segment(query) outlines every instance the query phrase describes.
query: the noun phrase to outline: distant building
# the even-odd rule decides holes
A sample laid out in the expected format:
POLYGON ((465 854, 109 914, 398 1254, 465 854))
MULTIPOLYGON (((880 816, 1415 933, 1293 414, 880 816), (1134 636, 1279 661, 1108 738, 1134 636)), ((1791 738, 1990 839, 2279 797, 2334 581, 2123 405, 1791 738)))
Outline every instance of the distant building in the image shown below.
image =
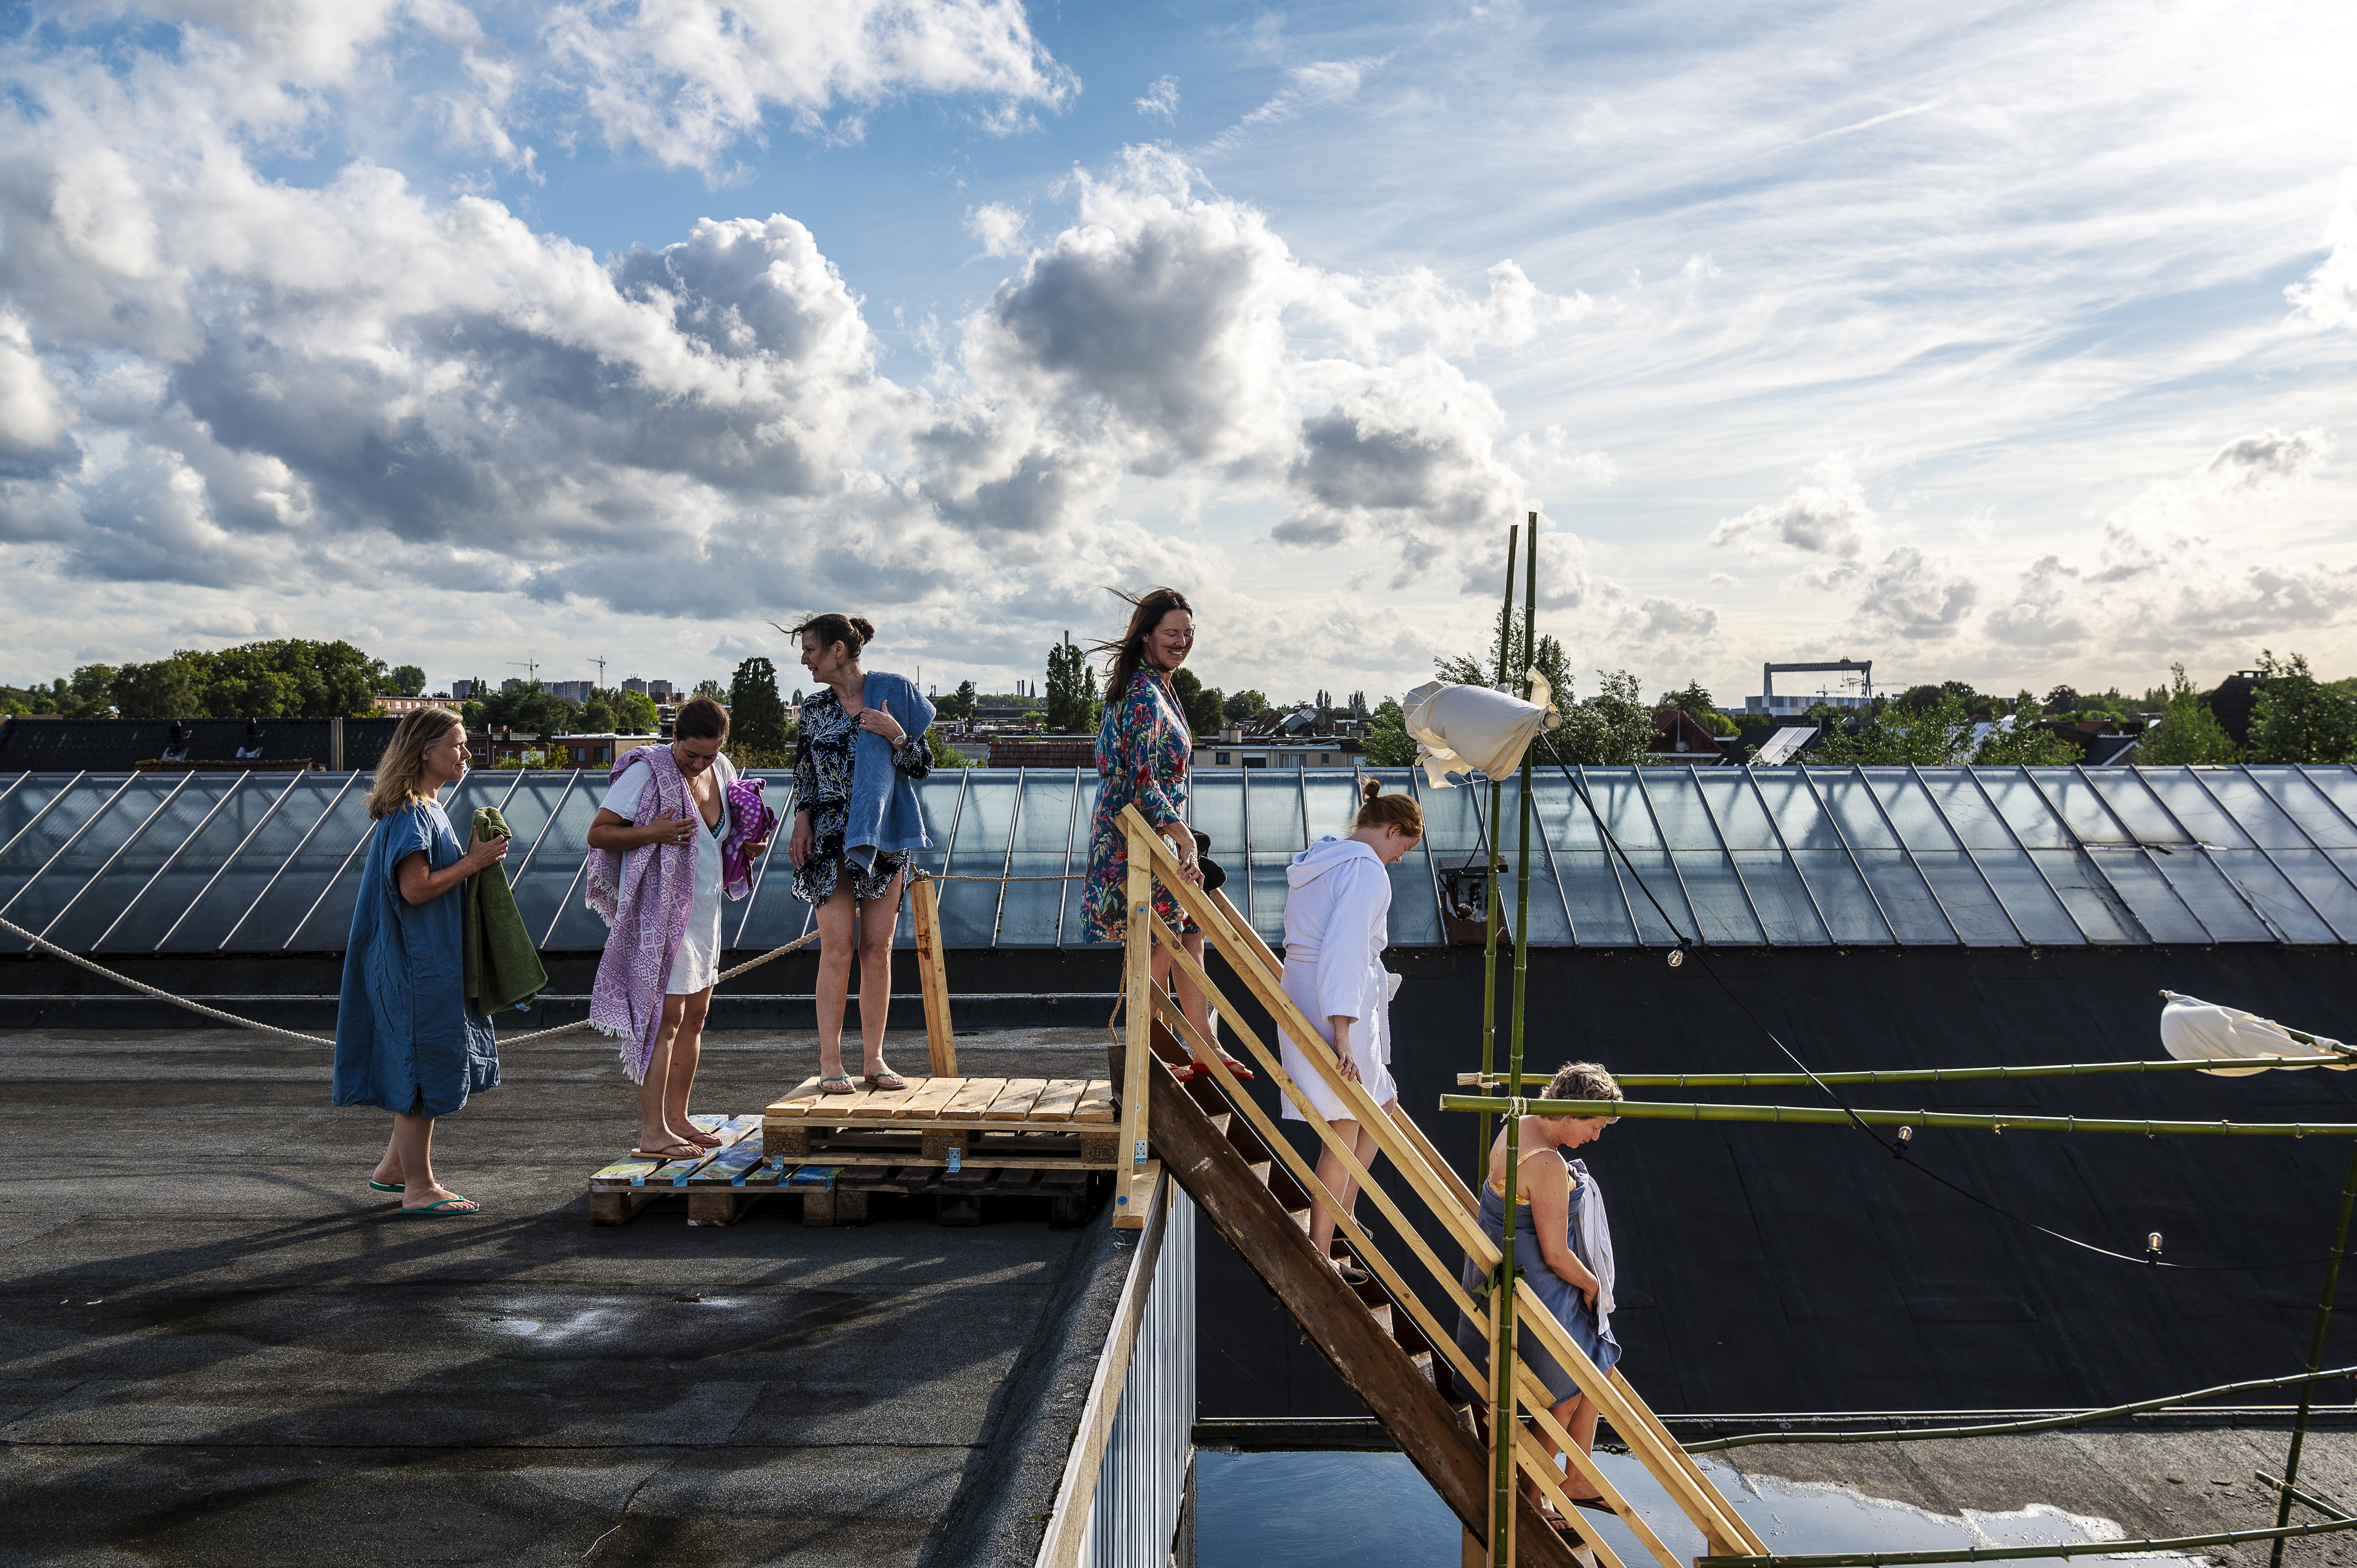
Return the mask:
POLYGON ((450 695, 453 700, 462 702, 468 700, 475 682, 469 680, 456 680, 451 682, 450 695))
POLYGON ((673 702, 686 695, 684 689, 676 687, 668 680, 644 678, 633 676, 622 682, 622 690, 646 695, 659 703, 673 702))
POLYGON ((1684 710, 1674 707, 1659 711, 1653 715, 1652 735, 1646 748, 1647 756, 1661 761, 1703 767, 1717 766, 1724 758, 1717 736, 1684 710))
POLYGON ((550 683, 547 689, 561 699, 577 703, 586 703, 595 693, 594 682, 585 680, 557 682, 550 683))
POLYGON ((1274 734, 1248 736, 1239 730, 1230 728, 1215 738, 1197 737, 1190 765, 1195 768, 1344 768, 1359 766, 1361 743, 1355 738, 1329 736, 1274 734))
POLYGON ((527 682, 519 678, 506 678, 501 682, 501 693, 511 693, 522 690, 527 682))
POLYGON ((442 705, 451 699, 431 696, 412 696, 391 694, 379 694, 374 699, 374 712, 389 714, 401 714, 426 707, 442 705))

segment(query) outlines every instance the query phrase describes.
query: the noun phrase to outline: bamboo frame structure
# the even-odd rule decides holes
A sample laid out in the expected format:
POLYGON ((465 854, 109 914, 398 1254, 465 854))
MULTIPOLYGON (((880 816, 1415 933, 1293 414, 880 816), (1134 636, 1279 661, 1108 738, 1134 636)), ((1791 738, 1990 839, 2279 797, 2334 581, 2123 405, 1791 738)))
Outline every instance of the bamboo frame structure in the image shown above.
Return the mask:
MULTIPOLYGON (((1519 1102, 1535 1115, 1791 1124, 1911 1126, 1994 1131, 2089 1132, 2233 1136, 2357 1136, 2357 1122, 2290 1123, 2124 1119, 2020 1114, 1986 1115, 1922 1110, 1911 1111, 1852 1110, 1836 1107, 1760 1106, 1719 1103, 1534 1099, 1519 1102)), ((1439 1109, 1451 1112, 1497 1112, 1516 1101, 1491 1096, 1443 1095, 1439 1109)))
MULTIPOLYGON (((2346 1069, 2357 1065, 2349 1055, 2286 1056, 1909 1069, 1873 1069, 1811 1074, 1803 1072, 1734 1072, 1615 1073, 1616 1082, 1627 1087, 1804 1087, 1813 1085, 1876 1085, 1911 1082, 1958 1082, 2080 1076, 2248 1069, 2326 1068, 2346 1069)), ((1504 1087, 1504 1075, 1461 1073, 1457 1081, 1463 1087, 1504 1087)), ((1548 1075, 1523 1073, 1520 1085, 1543 1085, 1550 1080, 1548 1075)))

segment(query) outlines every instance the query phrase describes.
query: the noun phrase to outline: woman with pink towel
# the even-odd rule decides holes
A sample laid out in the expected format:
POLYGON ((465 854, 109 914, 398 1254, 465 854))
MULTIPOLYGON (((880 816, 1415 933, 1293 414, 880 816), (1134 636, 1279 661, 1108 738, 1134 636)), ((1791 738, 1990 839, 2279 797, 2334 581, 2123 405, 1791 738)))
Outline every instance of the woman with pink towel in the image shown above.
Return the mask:
POLYGON ((710 994, 717 978, 722 898, 741 899, 750 889, 750 863, 766 850, 774 818, 760 798, 762 781, 740 779, 720 748, 727 735, 728 714, 716 700, 699 695, 679 707, 672 743, 633 749, 613 767, 608 789, 588 832, 587 901, 610 927, 591 993, 590 1026, 622 1041, 621 1062, 639 1089, 640 1129, 633 1154, 664 1159, 694 1158, 719 1143, 689 1121, 688 1106, 710 994))

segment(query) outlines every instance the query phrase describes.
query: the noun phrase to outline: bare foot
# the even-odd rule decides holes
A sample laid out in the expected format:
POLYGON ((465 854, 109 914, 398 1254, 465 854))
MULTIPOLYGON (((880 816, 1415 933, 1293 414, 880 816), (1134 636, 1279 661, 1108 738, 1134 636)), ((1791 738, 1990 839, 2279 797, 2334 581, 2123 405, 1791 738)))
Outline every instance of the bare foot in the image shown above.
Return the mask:
POLYGON ((699 1157, 705 1151, 705 1146, 678 1134, 664 1127, 643 1129, 632 1150, 635 1155, 668 1159, 688 1159, 699 1157))
POLYGON ((722 1141, 690 1122, 680 1136, 683 1141, 708 1149, 720 1147, 722 1141))
POLYGON ((381 1160, 371 1174, 371 1180, 382 1185, 395 1187, 403 1185, 405 1179, 402 1167, 397 1162, 388 1157, 381 1160))
POLYGON ((474 1200, 463 1197, 436 1183, 433 1186, 404 1193, 401 1207, 405 1210, 430 1208, 439 1204, 443 1206, 440 1211, 447 1213, 468 1213, 479 1211, 480 1205, 474 1200))

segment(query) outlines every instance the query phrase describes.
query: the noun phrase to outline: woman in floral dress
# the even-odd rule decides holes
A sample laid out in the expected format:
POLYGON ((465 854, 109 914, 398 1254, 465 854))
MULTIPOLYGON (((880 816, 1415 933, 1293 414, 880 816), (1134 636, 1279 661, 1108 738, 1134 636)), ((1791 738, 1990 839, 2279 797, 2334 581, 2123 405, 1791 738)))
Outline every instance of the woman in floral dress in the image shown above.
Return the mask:
POLYGON ((934 708, 909 681, 894 673, 863 671, 857 656, 875 630, 866 618, 830 613, 815 617, 793 629, 802 644, 802 661, 821 686, 800 710, 793 824, 789 842, 794 896, 816 907, 821 952, 816 993, 823 1093, 856 1093, 852 1078, 843 1070, 841 1038, 855 949, 858 957, 864 1082, 870 1089, 888 1091, 907 1086, 884 1062, 883 1047, 891 988, 892 947, 909 850, 926 846, 913 784, 931 771, 925 735, 934 708), (876 769, 872 778, 861 777, 862 765, 876 769))
MULTIPOLYGON (((1135 607, 1128 628, 1120 642, 1098 645, 1113 660, 1096 750, 1101 786, 1092 824, 1087 882, 1085 935, 1093 941, 1126 940, 1127 845, 1119 817, 1133 803, 1154 829, 1171 840, 1185 881, 1200 886, 1202 880, 1194 837, 1185 820, 1186 780, 1192 749, 1192 731, 1170 679, 1190 652, 1195 637, 1190 605, 1176 588, 1157 587, 1141 596, 1120 595, 1135 607)), ((1204 952, 1203 936, 1158 882, 1153 891, 1154 914, 1180 933, 1182 944, 1200 965, 1204 952)), ((1213 1038, 1205 999, 1182 973, 1177 987, 1182 1011, 1207 1040, 1213 1038)), ((1152 952, 1152 981, 1167 985, 1172 957, 1159 942, 1152 952)), ((1254 1075, 1222 1052, 1222 1058, 1243 1079, 1254 1075)))

